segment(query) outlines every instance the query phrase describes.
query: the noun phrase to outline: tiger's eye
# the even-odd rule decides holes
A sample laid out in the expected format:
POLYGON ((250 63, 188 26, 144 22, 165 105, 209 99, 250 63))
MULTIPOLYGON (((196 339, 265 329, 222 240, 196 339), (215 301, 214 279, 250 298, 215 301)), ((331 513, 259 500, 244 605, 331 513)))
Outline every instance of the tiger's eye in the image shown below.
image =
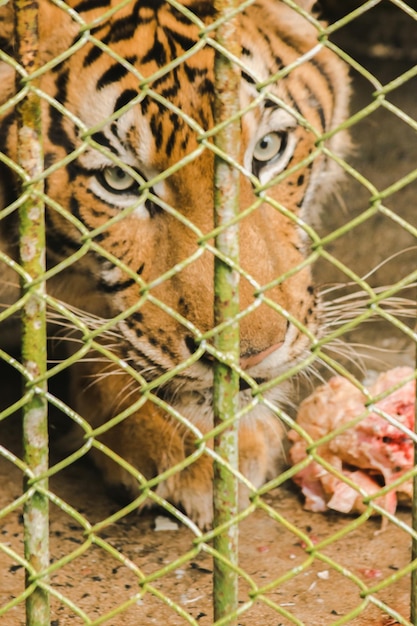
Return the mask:
POLYGON ((121 168, 116 166, 117 167, 109 167, 105 168, 102 172, 102 177, 105 184, 109 190, 118 193, 122 193, 134 188, 135 185, 137 185, 136 181, 127 173, 121 168))
POLYGON ((283 150, 285 143, 283 134, 276 132, 271 132, 262 137, 256 144, 254 149, 253 156, 254 159, 259 162, 268 162, 278 155, 283 150))

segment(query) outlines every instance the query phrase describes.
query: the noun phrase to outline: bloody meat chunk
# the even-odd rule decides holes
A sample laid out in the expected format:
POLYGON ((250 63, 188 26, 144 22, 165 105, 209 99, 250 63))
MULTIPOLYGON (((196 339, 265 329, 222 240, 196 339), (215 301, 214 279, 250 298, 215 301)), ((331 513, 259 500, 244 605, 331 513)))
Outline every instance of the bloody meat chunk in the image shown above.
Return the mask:
MULTIPOLYGON (((368 390, 369 396, 344 377, 336 376, 318 388, 300 404, 296 422, 315 441, 341 428, 333 437, 315 449, 322 459, 338 472, 333 473, 314 459, 293 478, 300 487, 305 498, 305 508, 312 511, 324 511, 328 508, 345 513, 362 512, 365 508, 363 496, 377 493, 382 486, 390 485, 413 467, 414 454, 413 444, 415 389, 414 370, 407 367, 399 367, 380 374, 373 385, 368 390), (357 488, 343 481, 343 476, 355 484, 357 488)), ((412 496, 412 479, 408 478, 384 495, 376 497, 376 502, 387 511, 394 513, 398 503, 410 505, 412 496)), ((290 461, 294 465, 306 458, 312 445, 294 429, 289 432, 289 438, 293 445, 290 450, 290 461)))

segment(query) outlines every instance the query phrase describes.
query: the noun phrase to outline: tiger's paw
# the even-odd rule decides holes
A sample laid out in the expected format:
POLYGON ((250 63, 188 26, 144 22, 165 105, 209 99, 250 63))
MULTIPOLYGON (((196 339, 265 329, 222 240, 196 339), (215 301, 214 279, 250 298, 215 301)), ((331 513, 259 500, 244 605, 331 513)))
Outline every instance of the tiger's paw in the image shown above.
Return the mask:
POLYGON ((207 489, 195 491, 191 488, 182 486, 178 484, 180 491, 171 492, 168 484, 165 482, 160 485, 156 491, 157 495, 168 501, 176 507, 182 512, 195 524, 203 531, 208 530, 212 527, 213 517, 213 496, 211 483, 207 489))
MULTIPOLYGON (((192 463, 183 469, 174 473, 165 480, 160 483, 155 490, 156 495, 164 499, 175 506, 188 517, 202 530, 206 530, 212 527, 213 511, 213 491, 212 487, 213 477, 213 470, 212 461, 210 457, 203 454, 192 463)), ((169 467, 169 458, 165 459, 165 461, 169 467)))
MULTIPOLYGON (((180 514, 184 514, 203 531, 211 528, 213 516, 213 497, 211 471, 211 466, 201 473, 191 466, 174 474, 168 478, 160 482, 149 491, 147 499, 138 505, 138 512, 157 506, 165 508, 164 501, 176 508, 180 514)), ((140 481, 132 474, 121 468, 113 467, 111 472, 103 472, 107 491, 110 497, 120 504, 125 505, 139 497, 147 488, 147 483, 140 481)), ((172 512, 171 507, 166 506, 168 513, 172 512)))
POLYGON ((204 454, 182 469, 181 466, 186 460, 183 455, 176 454, 172 456, 172 450, 159 452, 159 458, 145 458, 137 454, 127 455, 125 446, 123 453, 123 460, 131 466, 130 471, 102 452, 93 451, 94 462, 102 474, 108 494, 119 504, 124 505, 138 498, 146 492, 148 497, 143 501, 139 500, 138 505, 139 511, 157 506, 164 506, 164 501, 177 508, 180 513, 185 515, 202 530, 211 528, 213 516, 213 491, 212 487, 213 475, 212 458, 204 454))

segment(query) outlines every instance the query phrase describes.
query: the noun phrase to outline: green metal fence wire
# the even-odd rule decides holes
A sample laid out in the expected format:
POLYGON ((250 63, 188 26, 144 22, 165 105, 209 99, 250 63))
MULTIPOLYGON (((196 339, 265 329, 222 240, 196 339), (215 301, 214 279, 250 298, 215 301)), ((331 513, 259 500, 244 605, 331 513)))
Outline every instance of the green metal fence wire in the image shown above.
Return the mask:
MULTIPOLYGON (((2 220, 18 209, 20 217, 20 262, 1 252, 0 263, 17 274, 22 285, 20 298, 0 313, 0 323, 5 323, 18 311, 23 325, 22 359, 15 359, 1 345, 0 358, 24 380, 23 392, 0 413, 0 424, 9 424, 19 410, 23 413, 24 458, 1 441, 0 457, 24 478, 24 490, 0 508, 0 523, 23 509, 25 546, 23 555, 15 543, 0 542, 0 552, 12 568, 23 568, 26 580, 19 592, 3 597, 0 570, 0 625, 23 624, 20 609, 26 603, 26 626, 61 625, 60 616, 67 614, 78 624, 119 626, 134 607, 151 607, 140 623, 205 624, 237 626, 255 624, 354 624, 379 623, 365 611, 375 608, 385 624, 417 625, 417 518, 414 498, 412 519, 384 510, 379 499, 417 474, 414 468, 372 496, 323 456, 322 449, 374 411, 416 443, 417 436, 375 405, 384 395, 373 397, 346 360, 332 355, 331 346, 369 320, 381 320, 414 347, 417 339, 413 326, 404 316, 404 306, 412 317, 416 307, 402 299, 403 290, 412 290, 417 280, 415 263, 389 286, 383 287, 334 250, 346 237, 381 220, 406 232, 415 247, 417 227, 392 209, 396 195, 417 181, 415 166, 388 184, 376 184, 356 165, 335 156, 323 143, 329 137, 316 134, 316 151, 295 168, 307 165, 320 154, 338 162, 348 178, 368 193, 368 207, 322 235, 320 228, 303 222, 271 197, 268 201, 275 209, 296 222, 310 242, 310 250, 303 264, 264 286, 258 285, 239 265, 239 222, 258 207, 257 202, 242 214, 238 206, 239 178, 246 173, 240 165, 240 108, 238 96, 240 73, 244 69, 236 27, 240 12, 254 1, 214 0, 218 19, 208 28, 188 9, 174 0, 166 0, 200 29, 200 39, 186 53, 147 78, 94 34, 108 16, 130 2, 125 0, 89 24, 60 0, 55 1, 79 26, 79 39, 60 55, 41 67, 37 62, 37 3, 16 0, 16 59, 1 50, 0 61, 17 70, 19 81, 16 96, 1 106, 1 114, 17 105, 19 157, 17 164, 1 153, 0 162, 14 171, 21 182, 20 198, 0 211, 2 220), (360 307, 347 290, 341 300, 344 312, 323 337, 310 336, 313 348, 303 360, 273 380, 257 384, 249 377, 254 402, 261 403, 306 441, 307 457, 256 491, 250 483, 251 502, 245 510, 238 512, 238 486, 244 480, 238 469, 238 423, 244 412, 237 403, 239 380, 245 376, 239 366, 239 323, 244 315, 239 308, 239 278, 249 280, 258 298, 309 334, 305 328, 267 294, 301 268, 322 263, 361 293, 360 307), (141 89, 136 98, 92 129, 39 87, 38 79, 89 41, 134 75, 141 89), (95 139, 98 132, 147 96, 192 127, 199 139, 198 147, 184 159, 148 182, 95 139), (113 224, 129 216, 144 200, 157 201, 162 209, 185 225, 200 244, 194 253, 148 284, 100 244, 100 235, 113 224), (137 181, 142 196, 106 224, 91 230, 43 192, 44 179, 89 150, 96 150, 137 181), (268 401, 265 391, 321 363, 350 381, 366 395, 363 413, 317 440, 294 421, 294 413, 268 401), (172 370, 150 381, 115 355, 111 342, 116 326, 138 311, 148 302, 187 327, 196 342, 196 352, 172 370), (175 422, 194 436, 196 449, 180 463, 149 480, 100 438, 141 409, 148 403, 168 413, 175 422), (138 285, 138 301, 108 321, 81 314, 45 292, 46 282, 93 251, 138 285), (95 427, 47 388, 56 378, 92 352, 128 374, 141 393, 104 424, 95 427), (362 497, 363 512, 331 527, 326 535, 315 539, 297 513, 278 507, 270 492, 285 485, 313 462, 362 497), (140 484, 140 495, 128 505, 97 517, 74 505, 49 485, 91 451, 110 457, 140 484), (207 46, 213 47, 216 55, 215 127, 208 131, 154 88, 154 82, 207 46), (206 149, 215 153, 215 228, 206 234, 179 212, 154 195, 154 187, 198 157, 206 149), (147 501, 159 506, 192 535, 191 543, 151 568, 111 534, 113 529, 147 501), (208 251, 215 257, 215 308, 213 328, 204 333, 155 295, 155 288, 190 266, 208 251), (354 561, 332 549, 365 527, 375 512, 405 536, 412 547, 411 561, 404 561, 382 579, 363 576, 354 561), (215 428, 206 435, 158 394, 158 388, 207 353, 213 357, 215 428), (158 486, 205 456, 214 460, 214 529, 202 532, 189 518, 158 494, 158 486), (106 596, 120 567, 132 581, 109 608, 102 607, 93 617, 92 607, 54 581, 69 567, 74 567, 94 551, 106 554, 113 568, 96 576, 106 579, 106 596), (267 528, 279 528, 280 552, 295 544, 302 551, 293 566, 286 564, 259 578, 244 562, 237 537, 246 522, 259 514, 267 528), (343 588, 355 590, 357 602, 332 615, 305 618, 291 601, 280 601, 281 589, 291 599, 305 591, 305 578, 312 572, 334 576, 343 588), (77 149, 53 166, 43 165, 40 114, 42 100, 77 126, 81 140, 77 149), (46 270, 44 256, 44 205, 59 214, 80 232, 83 244, 64 261, 46 270), (202 609, 193 614, 166 582, 200 560, 213 559, 213 601, 201 599, 202 609), (73 453, 48 463, 47 407, 63 413, 84 432, 83 444, 73 453), (72 327, 82 337, 73 354, 46 368, 46 309, 53 322, 72 327), (58 509, 70 523, 76 547, 51 557, 48 544, 52 536, 49 524, 58 509), (385 599, 384 593, 410 577, 411 585, 410 601, 403 606, 385 599), (156 612, 161 604, 169 613, 156 612)), ((371 99, 333 132, 355 128, 381 109, 400 119, 412 135, 417 130, 417 121, 390 96, 417 76, 415 65, 386 83, 345 50, 336 37, 382 3, 370 0, 350 11, 347 3, 328 27, 291 0, 281 0, 316 26, 318 45, 330 48, 372 87, 371 99)), ((262 99, 269 88, 304 62, 303 57, 257 86, 262 99)), ((408 2, 392 0, 386 5, 407 15, 415 27, 417 12, 408 2)), ((268 188, 252 177, 257 194, 268 196, 268 188)), ((290 111, 300 124, 309 125, 294 108, 290 111)), ((273 183, 280 183, 289 173, 282 172, 273 183)), ((417 369, 407 379, 415 380, 417 369)))

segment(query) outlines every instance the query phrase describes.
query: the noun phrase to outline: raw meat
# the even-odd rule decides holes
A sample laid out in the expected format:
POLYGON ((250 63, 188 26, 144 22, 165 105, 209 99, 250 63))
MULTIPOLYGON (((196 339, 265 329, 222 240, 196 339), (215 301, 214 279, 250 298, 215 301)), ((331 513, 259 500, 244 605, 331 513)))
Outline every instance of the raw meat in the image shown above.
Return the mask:
MULTIPOLYGON (((366 395, 350 381, 340 376, 333 377, 329 382, 319 387, 301 403, 296 422, 310 438, 309 442, 294 429, 289 432, 289 438, 293 445, 290 450, 290 458, 293 465, 305 460, 309 454, 307 449, 313 450, 311 440, 316 441, 336 431, 334 435, 314 448, 324 461, 323 465, 314 459, 294 476, 295 482, 300 485, 305 499, 305 507, 312 511, 324 511, 328 508, 345 513, 365 511, 366 506, 363 502, 364 496, 376 494, 383 486, 392 484, 414 466, 413 442, 415 391, 414 369, 406 367, 399 367, 380 374, 366 395), (384 397, 371 405, 370 400, 382 396, 384 397), (343 476, 351 483, 344 482, 343 476), (329 472, 325 464, 331 467, 329 472)), ((408 478, 384 495, 376 497, 375 502, 391 513, 395 512, 398 502, 410 505, 412 496, 412 479, 408 478)))

